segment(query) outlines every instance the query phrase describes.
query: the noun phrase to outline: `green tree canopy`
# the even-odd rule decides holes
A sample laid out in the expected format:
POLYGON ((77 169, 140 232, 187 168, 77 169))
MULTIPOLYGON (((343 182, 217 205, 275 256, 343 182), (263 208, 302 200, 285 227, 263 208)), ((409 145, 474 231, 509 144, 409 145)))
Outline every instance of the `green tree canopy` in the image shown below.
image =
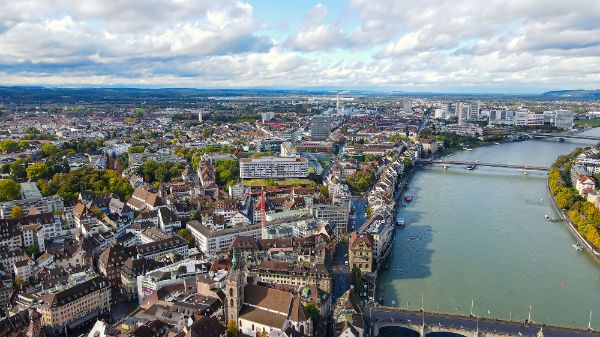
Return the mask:
POLYGON ((352 282, 354 286, 354 292, 360 295, 363 291, 363 283, 361 270, 357 267, 353 267, 351 271, 351 274, 352 282))
POLYGON ((11 210, 11 218, 19 218, 25 216, 24 211, 22 207, 17 205, 18 206, 14 206, 11 210))
POLYGON ((54 144, 50 143, 46 143, 41 146, 41 150, 44 155, 44 156, 49 157, 54 155, 55 153, 56 155, 56 147, 54 144))
POLYGON ((215 165, 215 169, 217 184, 222 187, 225 187, 236 183, 238 179, 239 175, 239 164, 237 160, 231 159, 217 161, 215 165))
POLYGON ((315 332, 317 328, 319 321, 320 317, 319 310, 316 306, 315 304, 311 303, 304 307, 304 311, 306 315, 307 316, 311 318, 313 322, 313 332, 315 332))
POLYGON ((128 180, 118 175, 114 171, 108 170, 94 170, 90 168, 82 168, 71 172, 62 174, 55 174, 51 180, 45 185, 39 187, 43 195, 51 195, 56 194, 70 201, 75 201, 81 191, 86 190, 94 194, 110 193, 114 193, 123 201, 127 200, 134 191, 128 180))
POLYGON ((183 228, 185 229, 182 229, 177 232, 177 236, 178 236, 187 241, 190 247, 194 247, 195 245, 195 238, 191 232, 188 228, 183 228))
POLYGON ((8 153, 17 150, 19 147, 19 143, 15 142, 17 141, 9 140, 5 140, 0 142, 0 152, 8 153))
POLYGON ((44 177, 45 177, 48 172, 48 167, 43 163, 35 163, 31 165, 26 169, 28 179, 32 180, 30 181, 35 181, 44 177))
POLYGON ((237 322, 233 320, 229 320, 227 324, 226 333, 227 337, 237 337, 238 335, 238 329, 237 322))
POLYGON ((14 181, 9 179, 2 179, 0 182, 0 202, 9 201, 17 199, 20 197, 20 185, 14 181))

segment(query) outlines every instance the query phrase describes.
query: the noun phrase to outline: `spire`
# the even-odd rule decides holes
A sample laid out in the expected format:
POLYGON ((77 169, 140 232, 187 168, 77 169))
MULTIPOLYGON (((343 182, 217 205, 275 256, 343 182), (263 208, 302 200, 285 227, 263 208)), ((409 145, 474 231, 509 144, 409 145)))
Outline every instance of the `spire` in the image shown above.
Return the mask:
POLYGON ((232 253, 233 254, 232 259, 232 269, 235 270, 237 269, 237 257, 236 252, 234 247, 232 253))

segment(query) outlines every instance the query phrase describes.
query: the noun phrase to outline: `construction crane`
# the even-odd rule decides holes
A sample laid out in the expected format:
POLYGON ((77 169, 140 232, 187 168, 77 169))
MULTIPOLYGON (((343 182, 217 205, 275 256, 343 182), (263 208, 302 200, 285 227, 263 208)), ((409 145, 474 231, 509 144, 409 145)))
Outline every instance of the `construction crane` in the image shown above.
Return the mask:
POLYGON ((261 188, 259 192, 248 192, 244 194, 247 195, 260 195, 261 197, 260 201, 261 209, 261 227, 263 231, 265 228, 266 209, 265 204, 265 193, 276 193, 283 192, 292 191, 295 189, 292 187, 279 188, 271 189, 266 192, 264 186, 261 186, 261 188))

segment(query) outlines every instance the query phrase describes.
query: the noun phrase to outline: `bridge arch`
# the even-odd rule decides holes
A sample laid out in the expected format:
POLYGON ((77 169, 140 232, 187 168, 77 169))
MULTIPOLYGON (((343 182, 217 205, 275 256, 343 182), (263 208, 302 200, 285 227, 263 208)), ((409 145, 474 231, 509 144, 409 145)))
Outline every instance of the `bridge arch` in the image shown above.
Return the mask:
POLYGON ((467 337, 467 336, 462 334, 450 332, 439 331, 437 332, 431 332, 427 334, 426 333, 426 337, 467 337))
POLYGON ((408 326, 396 325, 386 325, 388 326, 383 326, 379 328, 378 335, 373 336, 388 337, 421 337, 421 333, 413 328, 408 326))

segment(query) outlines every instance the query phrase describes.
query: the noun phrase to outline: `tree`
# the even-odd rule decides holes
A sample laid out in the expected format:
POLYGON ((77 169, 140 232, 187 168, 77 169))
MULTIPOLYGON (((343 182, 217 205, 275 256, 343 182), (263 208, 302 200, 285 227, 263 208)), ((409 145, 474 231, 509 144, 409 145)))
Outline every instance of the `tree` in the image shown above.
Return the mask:
POLYGON ((201 216, 199 211, 195 210, 194 210, 189 217, 189 221, 195 221, 193 220, 199 221, 201 220, 201 216))
POLYGON ((16 142, 12 140, 5 140, 0 142, 0 152, 9 153, 14 151, 18 149, 19 148, 19 144, 16 142))
POLYGON ((34 259, 39 253, 40 253, 39 248, 36 244, 32 244, 27 247, 27 250, 34 259))
POLYGON ((185 229, 182 229, 177 232, 177 236, 178 236, 187 241, 189 246, 192 247, 196 246, 195 245, 195 238, 191 232, 188 228, 183 228, 185 229))
POLYGON ((0 182, 0 202, 9 201, 17 199, 20 197, 20 185, 14 181, 9 179, 2 179, 0 182))
POLYGON ((315 304, 311 303, 307 305, 304 308, 305 315, 311 318, 313 322, 313 332, 315 332, 317 328, 320 317, 319 311, 315 304))
POLYGON ((352 281, 354 286, 354 292, 360 295, 363 291, 363 286, 362 275, 361 270, 357 267, 353 267, 352 271, 351 272, 352 281))
POLYGON ((11 218, 19 218, 24 216, 24 211, 22 207, 17 205, 18 206, 14 206, 11 210, 11 218))
POLYGON ((31 165, 26 169, 28 179, 31 181, 35 181, 40 179, 44 177, 47 173, 48 171, 48 167, 43 163, 35 163, 31 165))
POLYGON ((346 181, 348 185, 353 191, 358 193, 365 192, 368 188, 375 180, 375 172, 361 172, 359 171, 352 175, 353 176, 348 177, 346 181))
POLYGON ((328 198, 329 196, 329 190, 327 186, 322 185, 322 186, 319 187, 320 195, 324 198, 328 198))
POLYGON ((130 154, 137 153, 143 153, 145 151, 145 147, 140 145, 141 146, 132 146, 128 149, 128 153, 130 154))
POLYGON ((238 335, 238 329, 237 322, 234 320, 229 320, 227 324, 226 333, 227 337, 237 337, 238 335))
POLYGON ((403 161, 404 167, 404 171, 407 172, 414 166, 413 161, 409 158, 404 158, 403 161))
POLYGON ((13 287, 18 290, 20 290, 22 286, 23 282, 23 281, 20 277, 16 276, 14 282, 13 287))
POLYGON ((49 157, 54 156, 56 153, 56 147, 54 144, 50 143, 46 143, 41 146, 41 150, 44 156, 49 157))
POLYGON ((55 174, 51 180, 45 185, 40 185, 40 190, 44 196, 56 194, 70 201, 74 202, 77 198, 80 191, 85 190, 89 191, 96 195, 109 192, 114 193, 122 200, 126 200, 131 196, 133 189, 128 180, 118 175, 114 171, 108 170, 99 171, 88 168, 83 168, 68 173, 60 174, 55 174))
POLYGON ((238 179, 239 173, 239 164, 237 160, 231 159, 217 161, 215 165, 215 169, 217 184, 222 187, 225 187, 236 183, 238 179))
POLYGON ((26 163, 26 159, 25 161, 21 160, 20 160, 13 162, 10 166, 10 175, 13 177, 18 179, 25 178, 27 175, 24 165, 26 163))

